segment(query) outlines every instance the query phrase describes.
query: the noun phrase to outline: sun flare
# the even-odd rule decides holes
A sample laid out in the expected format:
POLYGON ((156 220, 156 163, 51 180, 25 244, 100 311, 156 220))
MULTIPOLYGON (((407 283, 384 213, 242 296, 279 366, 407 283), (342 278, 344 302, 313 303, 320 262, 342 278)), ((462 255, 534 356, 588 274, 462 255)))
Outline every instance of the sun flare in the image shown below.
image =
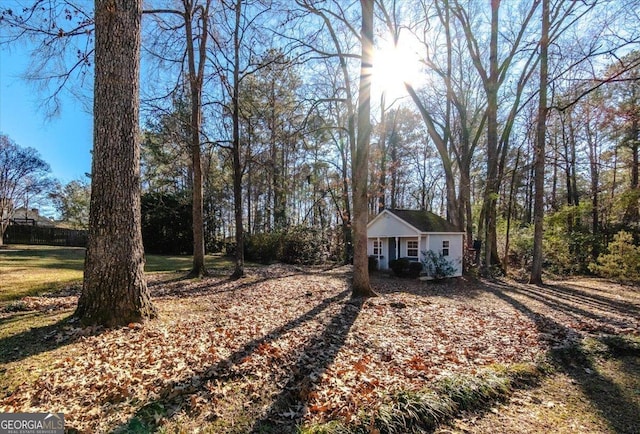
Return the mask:
POLYGON ((380 46, 376 48, 374 56, 372 84, 375 94, 381 95, 384 91, 386 100, 391 102, 396 99, 407 95, 404 82, 415 86, 424 78, 424 74, 418 53, 418 51, 407 42, 400 40, 396 46, 391 42, 383 41, 380 46))

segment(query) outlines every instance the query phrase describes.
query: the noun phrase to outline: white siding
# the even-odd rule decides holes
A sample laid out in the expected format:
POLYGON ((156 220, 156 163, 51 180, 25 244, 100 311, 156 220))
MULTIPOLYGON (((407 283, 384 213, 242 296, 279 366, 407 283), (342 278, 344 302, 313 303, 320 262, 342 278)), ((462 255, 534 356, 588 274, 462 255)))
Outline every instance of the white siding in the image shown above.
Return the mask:
POLYGON ((372 220, 367 227, 368 245, 368 254, 373 255, 373 241, 379 239, 383 242, 384 248, 382 255, 385 257, 380 260, 379 265, 380 269, 387 269, 389 260, 388 255, 389 243, 395 241, 394 238, 399 238, 399 248, 396 252, 397 257, 407 257, 407 240, 419 240, 418 251, 418 261, 423 259, 422 251, 431 250, 438 254, 442 253, 443 241, 449 241, 449 252, 448 259, 456 268, 456 272, 453 276, 462 276, 463 242, 463 233, 423 233, 406 222, 388 211, 385 211, 372 220))
POLYGON ((448 240, 449 242, 449 250, 448 259, 456 268, 456 272, 455 276, 462 276, 463 244, 463 235, 453 233, 451 234, 429 234, 428 248, 425 250, 431 250, 438 254, 442 254, 443 245, 443 241, 448 240))
POLYGON ((383 237, 409 237, 411 236, 418 237, 418 231, 408 224, 390 213, 385 213, 380 216, 368 226, 367 232, 368 238, 383 237))

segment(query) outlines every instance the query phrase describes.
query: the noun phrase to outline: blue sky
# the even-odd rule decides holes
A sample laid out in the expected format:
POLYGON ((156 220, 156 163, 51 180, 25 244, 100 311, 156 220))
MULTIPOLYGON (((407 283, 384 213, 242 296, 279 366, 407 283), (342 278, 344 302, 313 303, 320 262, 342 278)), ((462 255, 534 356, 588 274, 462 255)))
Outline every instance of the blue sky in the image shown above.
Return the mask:
POLYGON ((4 46, 0 50, 0 132, 8 136, 21 147, 32 147, 38 150, 45 161, 50 164, 53 176, 64 183, 81 178, 91 170, 92 128, 92 117, 82 109, 82 105, 71 97, 63 97, 60 115, 51 119, 47 119, 44 110, 40 109, 40 104, 45 96, 37 91, 34 85, 26 82, 20 78, 29 64, 28 47, 21 45, 8 51, 4 46))

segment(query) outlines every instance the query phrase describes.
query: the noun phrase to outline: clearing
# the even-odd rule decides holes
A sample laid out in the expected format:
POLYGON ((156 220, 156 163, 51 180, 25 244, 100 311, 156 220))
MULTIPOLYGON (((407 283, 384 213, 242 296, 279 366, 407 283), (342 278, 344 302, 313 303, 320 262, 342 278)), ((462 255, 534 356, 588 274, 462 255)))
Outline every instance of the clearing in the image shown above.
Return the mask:
MULTIPOLYGON (((427 428, 411 420, 411 407, 401 408, 410 396, 425 397, 452 379, 487 378, 488 373, 526 372, 527 381, 514 381, 492 399, 481 399, 459 405, 454 414, 437 413, 438 432, 638 432, 640 428, 640 290, 592 278, 560 281, 537 287, 508 280, 491 281, 462 278, 436 283, 399 279, 382 274, 372 276, 372 286, 381 296, 366 300, 350 299, 350 267, 326 269, 276 265, 248 268, 249 277, 236 281, 227 280, 228 271, 224 264, 213 270, 217 275, 199 280, 183 280, 183 273, 151 273, 149 279, 153 300, 160 312, 160 319, 119 329, 82 328, 70 317, 77 301, 77 282, 48 294, 31 294, 0 303, 0 412, 64 412, 67 427, 83 432, 190 432, 198 428, 205 432, 338 432, 346 429, 373 432, 427 428)), ((11 251, 0 251, 0 258, 6 260, 11 251)))

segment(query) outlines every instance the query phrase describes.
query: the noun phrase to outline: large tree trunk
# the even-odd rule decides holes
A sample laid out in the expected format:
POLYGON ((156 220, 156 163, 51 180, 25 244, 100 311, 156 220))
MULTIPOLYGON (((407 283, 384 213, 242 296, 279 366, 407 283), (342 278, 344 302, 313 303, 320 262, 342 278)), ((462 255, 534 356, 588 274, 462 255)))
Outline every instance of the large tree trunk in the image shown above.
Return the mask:
POLYGON ((96 43, 95 48, 94 140, 89 232, 83 286, 76 313, 84 323, 119 326, 157 316, 151 302, 144 274, 144 253, 141 234, 139 116, 139 73, 142 0, 95 0, 96 43))
POLYGON ((484 222, 485 256, 484 267, 487 272, 493 265, 499 265, 499 260, 497 256, 496 236, 497 224, 497 199, 500 182, 498 176, 499 157, 498 152, 498 121, 497 117, 498 111, 498 44, 499 0, 491 0, 492 11, 489 66, 490 72, 485 84, 485 88, 487 96, 487 178, 484 197, 484 222))
POLYGON ((548 65, 549 24, 549 0, 542 0, 542 30, 540 42, 540 85, 536 143, 534 164, 535 166, 535 176, 534 181, 535 185, 534 208, 534 238, 532 268, 529 283, 538 285, 542 285, 543 237, 544 199, 545 153, 547 104, 548 65))
POLYGON ((368 160, 371 130, 370 111, 371 80, 373 51, 373 0, 361 0, 362 16, 362 23, 361 36, 362 50, 358 113, 358 123, 356 151, 352 156, 353 162, 353 204, 354 216, 353 223, 354 245, 353 283, 352 292, 353 297, 375 295, 370 286, 368 269, 367 238, 368 207, 367 202, 368 160))

